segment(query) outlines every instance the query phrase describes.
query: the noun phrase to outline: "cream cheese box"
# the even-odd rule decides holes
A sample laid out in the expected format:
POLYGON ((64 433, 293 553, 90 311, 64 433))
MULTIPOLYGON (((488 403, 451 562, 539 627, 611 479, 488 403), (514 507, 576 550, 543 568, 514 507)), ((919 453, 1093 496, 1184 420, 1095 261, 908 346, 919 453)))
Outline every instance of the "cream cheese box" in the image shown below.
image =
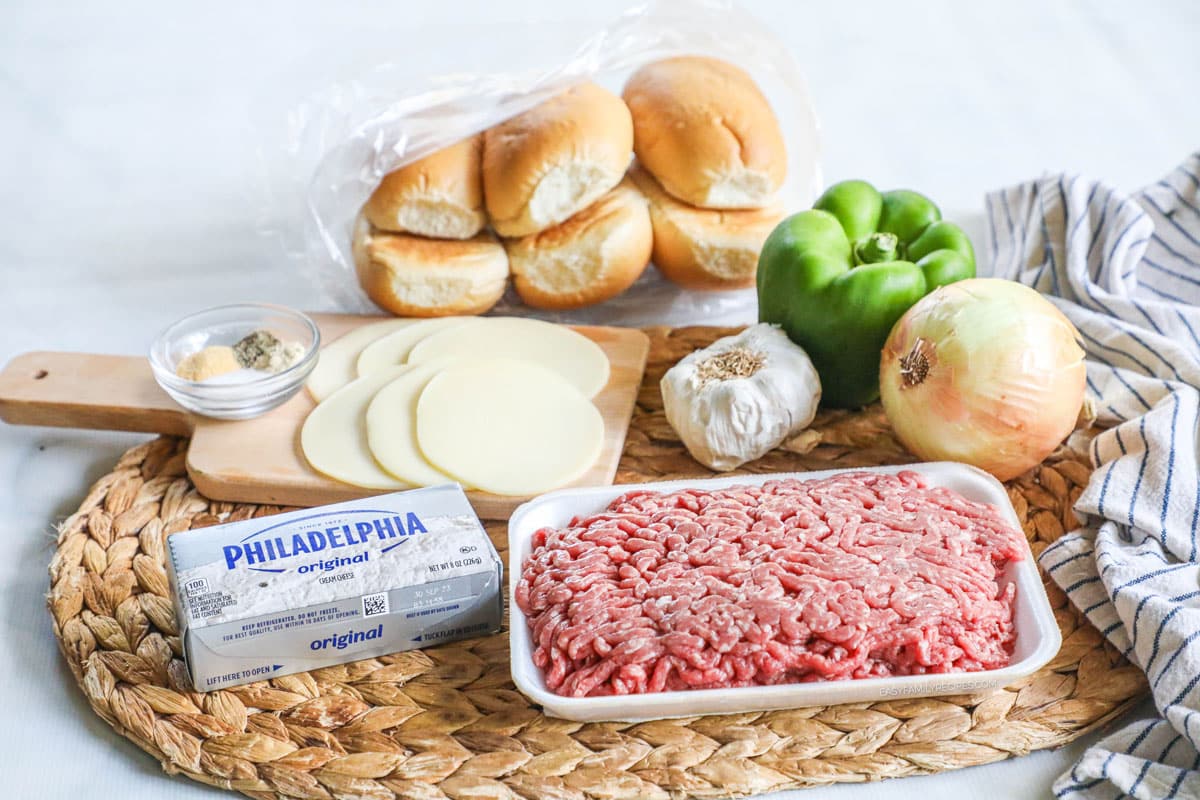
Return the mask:
POLYGON ((395 493, 265 517, 237 521, 168 536, 168 570, 188 668, 195 690, 207 691, 498 631, 503 613, 501 561, 460 487, 454 484, 395 493))

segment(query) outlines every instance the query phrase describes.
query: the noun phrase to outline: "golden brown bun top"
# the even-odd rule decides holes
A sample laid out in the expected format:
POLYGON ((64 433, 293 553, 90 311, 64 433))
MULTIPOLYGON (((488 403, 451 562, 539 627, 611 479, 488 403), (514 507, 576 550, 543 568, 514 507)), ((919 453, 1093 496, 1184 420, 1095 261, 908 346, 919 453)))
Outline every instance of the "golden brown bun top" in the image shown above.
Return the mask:
POLYGON ((468 238, 476 234, 487 223, 483 213, 483 195, 481 175, 482 135, 476 134, 385 175, 364 206, 364 214, 377 227, 384 230, 407 231, 424 235, 468 238))
POLYGON ((529 110, 488 130, 485 135, 483 158, 483 177, 486 205, 495 229, 503 235, 525 235, 561 222, 619 183, 632 155, 633 129, 629 111, 619 97, 591 82, 579 84, 529 110), (538 188, 543 179, 557 171, 555 186, 538 188))
POLYGON ((594 203, 561 224, 519 240, 521 247, 534 249, 549 248, 558 248, 593 235, 605 235, 612 225, 617 224, 631 214, 646 213, 646 200, 627 178, 614 189, 607 193, 594 203))
POLYGON ((754 286, 758 255, 764 241, 783 216, 782 206, 777 202, 766 208, 738 210, 703 209, 684 203, 669 194, 645 171, 636 166, 629 174, 649 202, 654 238, 654 263, 662 274, 676 283, 691 288, 718 290, 754 286))
POLYGON ((374 303, 396 315, 420 317, 483 313, 495 305, 505 291, 509 270, 507 256, 501 243, 489 232, 483 232, 468 240, 443 240, 373 230, 365 218, 359 218, 353 241, 356 271, 361 286, 374 303))
POLYGON ((400 193, 428 193, 432 192, 453 193, 471 202, 471 207, 479 207, 482 203, 482 189, 479 170, 482 152, 482 134, 476 134, 393 171, 385 176, 375 194, 400 193))
POLYGON ((648 265, 653 245, 652 232, 646 199, 626 180, 599 200, 558 226, 519 239, 506 241, 516 290, 524 303, 537 308, 559 310, 580 308, 605 301, 621 293, 636 281, 648 265))
POLYGON ((498 243, 494 236, 485 231, 468 240, 434 239, 413 235, 374 231, 367 234, 366 245, 371 256, 384 262, 404 262, 416 264, 428 264, 459 263, 476 257, 490 259, 495 257, 498 243))
POLYGON ((683 202, 665 191, 661 184, 638 163, 629 170, 629 178, 645 198, 652 210, 673 225, 697 238, 703 238, 707 235, 716 238, 739 237, 745 232, 760 245, 762 240, 784 216, 783 205, 777 198, 773 198, 769 205, 750 209, 716 209, 697 207, 683 202))
POLYGON ((629 79, 622 94, 631 111, 635 130, 635 150, 638 160, 673 195, 694 205, 727 208, 767 206, 786 176, 786 146, 777 118, 757 85, 745 71, 729 63, 710 57, 684 56, 655 61, 638 69, 629 79))

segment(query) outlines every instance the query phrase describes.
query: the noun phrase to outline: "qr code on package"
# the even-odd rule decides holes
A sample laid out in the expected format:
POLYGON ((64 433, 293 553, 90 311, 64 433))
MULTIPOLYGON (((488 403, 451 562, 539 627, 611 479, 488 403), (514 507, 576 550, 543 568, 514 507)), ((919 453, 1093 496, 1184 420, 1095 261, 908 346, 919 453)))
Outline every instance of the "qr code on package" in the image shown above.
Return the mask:
POLYGON ((388 594, 385 592, 362 596, 362 612, 364 617, 369 617, 388 614, 390 610, 388 594))

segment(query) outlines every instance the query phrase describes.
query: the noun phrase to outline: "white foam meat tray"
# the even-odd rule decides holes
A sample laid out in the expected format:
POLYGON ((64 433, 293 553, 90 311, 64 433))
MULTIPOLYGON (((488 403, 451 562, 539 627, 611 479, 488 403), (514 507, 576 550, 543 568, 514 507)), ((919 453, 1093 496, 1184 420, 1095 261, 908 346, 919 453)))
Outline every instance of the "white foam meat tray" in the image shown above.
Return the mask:
POLYGON ((883 467, 773 474, 566 489, 545 494, 519 507, 509 519, 509 585, 511 674, 518 689, 541 707, 547 715, 577 721, 615 721, 634 722, 643 720, 970 693, 1006 686, 1037 671, 1058 653, 1062 639, 1031 552, 1027 551, 1022 561, 1009 563, 1000 583, 1016 582, 1015 615, 1016 640, 1011 665, 1000 669, 975 672, 812 682, 751 687, 670 691, 623 696, 563 697, 547 689, 540 670, 532 661, 533 647, 527 621, 514 599, 523 561, 529 555, 532 535, 543 527, 564 527, 576 516, 597 513, 616 497, 634 490, 673 491, 686 488, 712 490, 738 485, 757 485, 784 478, 815 479, 850 472, 896 473, 910 470, 922 474, 931 485, 949 488, 971 500, 992 504, 1019 531, 1021 526, 1004 487, 993 476, 970 466, 947 461, 883 467))

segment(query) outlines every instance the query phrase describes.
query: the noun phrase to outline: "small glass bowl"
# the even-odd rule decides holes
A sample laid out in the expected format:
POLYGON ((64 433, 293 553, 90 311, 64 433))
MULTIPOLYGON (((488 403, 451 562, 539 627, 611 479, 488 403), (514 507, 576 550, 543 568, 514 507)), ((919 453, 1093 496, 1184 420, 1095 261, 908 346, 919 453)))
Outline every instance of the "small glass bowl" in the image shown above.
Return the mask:
POLYGON ((207 417, 235 420, 256 417, 286 402, 300 390, 316 363, 320 341, 320 333, 315 323, 306 315, 285 307, 266 304, 246 303, 216 307, 187 316, 168 327, 155 340, 150 350, 149 361, 157 382, 175 401, 188 410, 207 417), (277 373, 262 372, 262 376, 234 382, 186 380, 176 374, 177 365, 186 357, 210 345, 233 345, 256 330, 268 330, 283 342, 299 342, 305 349, 305 354, 296 364, 277 373))

